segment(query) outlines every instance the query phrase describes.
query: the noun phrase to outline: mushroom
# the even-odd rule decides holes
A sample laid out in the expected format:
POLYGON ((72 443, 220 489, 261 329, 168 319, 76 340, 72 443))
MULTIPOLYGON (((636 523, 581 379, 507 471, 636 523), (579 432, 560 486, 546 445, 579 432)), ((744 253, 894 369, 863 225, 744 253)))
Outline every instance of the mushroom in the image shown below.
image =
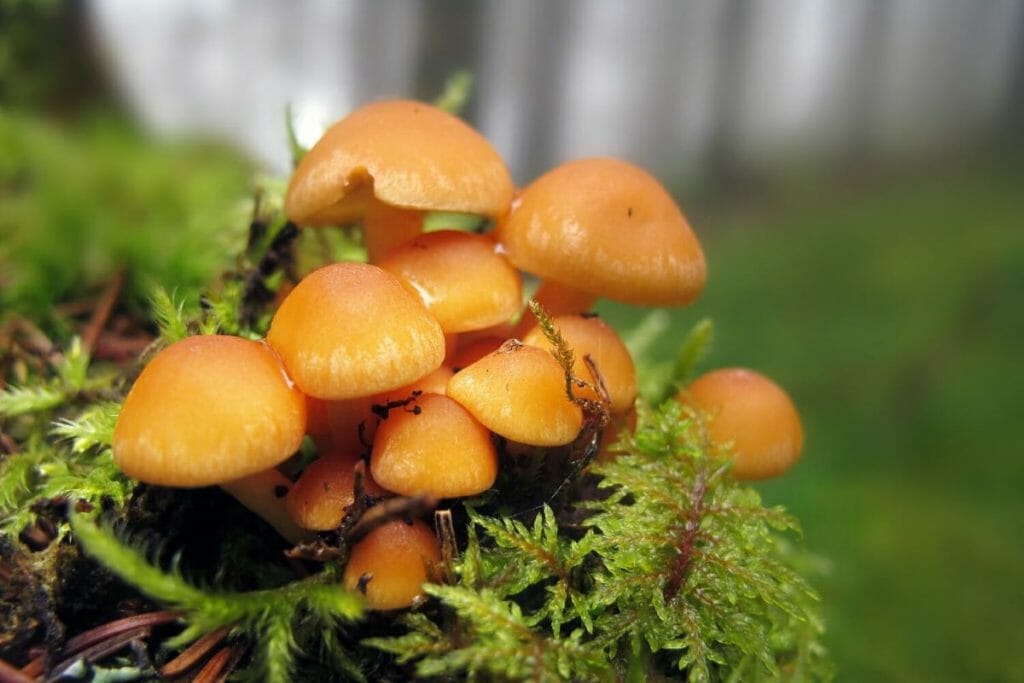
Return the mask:
POLYGON ((409 607, 424 597, 422 584, 434 578, 436 565, 442 560, 437 538, 426 524, 417 520, 408 523, 396 519, 373 530, 353 547, 343 575, 343 584, 347 590, 358 590, 364 594, 369 608, 377 610, 389 610, 409 607))
POLYGON ((760 373, 744 368, 727 368, 709 372, 698 378, 678 395, 678 400, 685 405, 695 407, 709 416, 709 435, 716 443, 731 444, 734 458, 732 474, 740 480, 757 480, 778 476, 793 466, 800 456, 803 445, 803 430, 798 413, 788 394, 774 382, 760 373))
POLYGON ((343 399, 367 396, 399 387, 422 377, 441 366, 445 353, 445 339, 440 326, 419 301, 394 276, 375 266, 361 263, 347 262, 325 266, 307 275, 291 292, 274 315, 266 340, 280 355, 290 375, 305 394, 324 399, 343 399))
POLYGON ((371 471, 375 480, 390 491, 409 496, 424 494, 438 499, 474 495, 489 489, 497 477, 497 454, 487 428, 482 425, 460 404, 448 397, 436 394, 422 394, 409 408, 393 412, 378 428, 371 457, 371 471))
POLYGON ((508 321, 519 312, 522 306, 522 288, 519 273, 497 249, 494 240, 488 236, 453 230, 441 230, 420 235, 404 243, 379 263, 380 267, 392 273, 419 295, 424 304, 441 325, 446 334, 479 330, 508 321))
POLYGON ((305 155, 293 175, 287 191, 285 206, 288 217, 299 225, 332 225, 363 219, 369 256, 372 263, 387 255, 391 249, 421 231, 422 211, 446 211, 476 214, 495 218, 508 210, 515 188, 503 160, 484 137, 453 115, 423 102, 401 100, 378 102, 360 108, 333 125, 305 155))
POLYGON ((498 349, 454 374, 447 387, 447 394, 468 410, 476 419, 493 432, 517 442, 537 446, 555 446, 568 444, 578 436, 583 424, 582 410, 567 397, 564 370, 551 354, 537 347, 527 346, 514 339, 506 342, 498 349))
MULTIPOLYGON (((612 414, 622 414, 632 409, 637 395, 637 383, 635 367, 628 350, 614 329, 595 316, 574 314, 554 317, 552 322, 576 357, 577 361, 589 356, 600 375, 601 382, 607 390, 610 401, 609 409, 612 414)), ((523 337, 523 343, 552 351, 553 347, 538 325, 523 337)), ((591 375, 588 379, 592 386, 577 389, 577 397, 599 400, 599 395, 594 391, 599 379, 591 375)), ((577 368, 585 365, 578 362, 577 368)))
POLYGON ((306 400, 289 379, 276 353, 265 344, 236 337, 215 335, 188 337, 160 351, 143 370, 126 397, 113 436, 113 459, 126 475, 144 482, 165 486, 194 487, 218 485, 263 518, 291 542, 305 535, 289 519, 282 497, 292 483, 274 468, 298 450, 306 428, 306 400))
MULTIPOLYGON (((286 502, 288 512, 296 524, 305 529, 326 531, 338 528, 344 518, 346 510, 355 502, 355 467, 360 460, 358 456, 336 452, 322 456, 310 464, 298 479, 287 495, 286 502)), ((364 491, 371 496, 385 496, 387 492, 370 477, 366 476, 363 480, 364 491)))
POLYGON ((453 374, 451 369, 444 365, 416 381, 402 387, 370 396, 326 402, 331 435, 335 448, 351 452, 361 452, 369 444, 373 442, 380 419, 387 416, 392 407, 396 407, 422 393, 433 393, 444 394, 448 381, 453 374))
POLYGON ((689 304, 704 290, 706 266, 701 246, 675 201, 654 177, 632 164, 612 158, 589 158, 563 164, 541 176, 521 192, 511 212, 500 220, 495 233, 513 264, 544 279, 538 294, 541 304, 553 315, 582 312, 593 303, 593 297, 603 297, 626 303, 657 306, 675 306, 689 304))

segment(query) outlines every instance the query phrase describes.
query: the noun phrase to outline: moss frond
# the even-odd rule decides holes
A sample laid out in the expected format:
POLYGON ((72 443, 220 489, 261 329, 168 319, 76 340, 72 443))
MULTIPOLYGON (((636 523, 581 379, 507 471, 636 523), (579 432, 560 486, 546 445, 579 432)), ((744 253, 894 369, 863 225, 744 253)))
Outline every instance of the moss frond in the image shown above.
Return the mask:
POLYGON ((471 69, 461 69, 452 74, 445 82, 442 92, 434 101, 434 105, 454 115, 458 115, 465 107, 472 92, 474 79, 471 69))
MULTIPOLYGON (((165 571, 149 561, 144 552, 122 542, 112 531, 75 514, 71 522, 74 535, 83 550, 123 580, 157 601, 182 612, 187 629, 168 645, 180 646, 204 634, 226 626, 232 627, 234 632, 248 634, 257 647, 253 673, 264 681, 291 681, 297 653, 310 649, 311 644, 296 642, 296 626, 300 620, 310 621, 322 628, 335 628, 335 621, 350 622, 362 616, 365 603, 360 595, 346 591, 329 571, 276 588, 245 592, 229 592, 200 588, 189 583, 175 570, 165 571)), ((317 631, 308 622, 303 632, 317 631)))
POLYGON ((457 584, 427 588, 446 608, 441 622, 420 615, 406 620, 406 635, 372 639, 366 644, 395 654, 400 662, 415 662, 419 675, 571 680, 601 679, 625 668, 700 681, 727 680, 739 671, 744 680, 790 680, 797 669, 807 681, 830 678, 828 660, 819 640, 822 630, 817 595, 791 565, 791 546, 781 534, 799 533, 795 520, 780 508, 765 508, 756 492, 730 478, 726 453, 706 440, 700 415, 686 413, 673 400, 657 410, 643 409, 636 435, 626 443, 624 453, 593 468, 599 492, 577 510, 563 510, 564 523, 553 508, 544 505, 530 522, 507 516, 489 516, 470 508, 467 546, 456 567, 457 584))

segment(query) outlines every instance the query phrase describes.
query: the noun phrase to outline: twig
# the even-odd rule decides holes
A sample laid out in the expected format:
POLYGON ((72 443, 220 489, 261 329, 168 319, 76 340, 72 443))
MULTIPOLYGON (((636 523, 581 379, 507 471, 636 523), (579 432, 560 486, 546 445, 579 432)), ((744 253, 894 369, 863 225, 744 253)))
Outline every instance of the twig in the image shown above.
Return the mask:
POLYGON ((193 679, 192 683, 221 683, 227 679, 234 669, 244 652, 242 647, 236 645, 222 648, 212 657, 193 679))
POLYGON ((176 657, 165 664, 160 670, 160 674, 167 678, 174 678, 183 674, 195 665, 215 647, 221 643, 233 627, 229 625, 220 628, 205 635, 198 639, 176 657))
POLYGON ((106 287, 97 303, 89 322, 83 331, 82 336, 83 349, 87 353, 91 353, 98 339, 110 316, 124 283, 124 271, 118 271, 106 287))
POLYGON ((82 633, 69 640, 62 651, 62 656, 67 657, 110 637, 135 628, 156 626, 174 621, 180 617, 180 613, 173 611, 156 611, 112 621, 82 633))
POLYGON ((65 673, 79 661, 90 663, 98 661, 130 644, 134 641, 147 638, 151 631, 151 626, 146 625, 134 628, 105 639, 68 657, 55 666, 48 674, 46 681, 56 681, 61 679, 65 673))
POLYGON ((375 529, 393 520, 408 517, 419 517, 431 511, 436 507, 437 499, 426 495, 420 495, 413 497, 397 497, 384 500, 366 511, 358 521, 348 531, 345 536, 348 543, 354 543, 375 529))

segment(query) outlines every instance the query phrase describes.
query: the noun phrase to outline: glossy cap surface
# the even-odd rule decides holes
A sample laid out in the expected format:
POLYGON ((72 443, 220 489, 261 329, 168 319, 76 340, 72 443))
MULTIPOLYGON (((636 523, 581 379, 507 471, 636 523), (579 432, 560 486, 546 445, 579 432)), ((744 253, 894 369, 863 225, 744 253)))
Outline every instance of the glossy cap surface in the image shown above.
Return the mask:
POLYGON ((507 321, 519 312, 522 306, 522 287, 519 273, 497 249, 497 244, 488 236, 453 230, 443 230, 420 235, 405 243, 380 262, 380 266, 408 284, 439 322, 446 333, 456 333, 483 329, 507 321))
POLYGON ((480 134, 457 117, 423 102, 400 100, 373 103, 358 109, 329 128, 303 158, 292 177, 285 200, 286 214, 296 223, 312 225, 330 223, 361 213, 360 208, 348 206, 348 197, 359 203, 358 190, 369 185, 379 201, 402 208, 462 212, 491 216, 507 211, 515 189, 506 166, 492 145, 480 134))
MULTIPOLYGON (((628 350, 616 331, 598 317, 579 315, 555 316, 552 321, 574 354, 575 360, 574 374, 583 379, 596 385, 596 380, 591 375, 583 358, 589 355, 600 374, 611 401, 610 409, 612 413, 622 413, 631 410, 637 396, 637 383, 635 367, 628 350)), ((554 348, 548 341, 539 327, 534 327, 523 339, 524 343, 550 351, 554 348)), ((597 393, 587 388, 578 390, 576 396, 597 400, 597 393)))
POLYGON ((293 386, 276 354, 263 343, 230 336, 190 336, 160 351, 143 370, 126 398, 114 432, 113 451, 116 463, 127 475, 144 482, 168 486, 195 487, 219 484, 244 477, 275 466, 299 449, 306 427, 306 398, 293 386))
POLYGON ((511 260, 517 267, 544 278, 609 299, 640 305, 682 305, 690 303, 702 292, 706 278, 706 264, 700 244, 674 200, 654 177, 634 165, 616 159, 596 158, 568 162, 546 173, 521 192, 512 211, 498 224, 497 239, 504 245, 511 260))
POLYGON ((708 372, 697 379, 678 396, 680 401, 698 408, 708 415, 711 439, 719 443, 732 443, 734 457, 733 474, 737 479, 754 480, 775 477, 792 467, 799 458, 803 447, 803 429, 798 413, 788 394, 772 380, 757 372, 741 368, 728 368, 708 372))
POLYGON ((506 438, 529 445, 544 446, 564 445, 576 438, 582 428, 582 410, 569 400, 565 392, 564 374, 558 362, 546 351, 511 340, 498 349, 456 373, 449 382, 447 394, 462 405, 487 428, 506 438))
POLYGON ((434 394, 424 394, 406 408, 391 411, 378 427, 371 458, 371 471, 376 481, 389 490, 408 496, 423 494, 439 498, 447 498, 474 495, 487 490, 496 480, 498 463, 490 432, 457 402, 445 396, 434 394))
POLYGON ((348 591, 360 590, 362 584, 368 607, 379 610, 399 609, 411 606, 417 599, 424 595, 422 588, 423 583, 433 578, 434 567, 441 559, 440 549, 435 535, 427 525, 419 521, 409 524, 397 519, 372 531, 354 546, 344 572, 343 583, 348 591))
MULTIPOLYGON (((288 492, 286 501, 289 514, 296 524, 305 529, 325 531, 335 529, 341 524, 347 508, 355 502, 354 489, 354 469, 359 460, 358 456, 333 453, 321 457, 310 464, 288 492)), ((387 493, 367 474, 363 480, 364 491, 370 495, 379 496, 387 493)))
POLYGON ((346 262, 326 266, 307 275, 291 292, 278 309, 271 323, 267 341, 280 355, 290 375, 303 392, 321 399, 340 399, 366 396, 399 387, 421 378, 441 366, 445 352, 445 340, 440 326, 417 298, 389 273, 369 264, 346 262))

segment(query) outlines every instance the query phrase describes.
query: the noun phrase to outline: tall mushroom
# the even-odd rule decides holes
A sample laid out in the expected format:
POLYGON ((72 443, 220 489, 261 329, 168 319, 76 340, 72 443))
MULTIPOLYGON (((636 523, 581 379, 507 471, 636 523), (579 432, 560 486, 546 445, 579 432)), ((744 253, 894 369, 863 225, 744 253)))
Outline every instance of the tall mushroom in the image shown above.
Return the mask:
POLYGON ((332 225, 363 219, 370 261, 375 263, 397 245, 421 231, 423 211, 463 212, 495 218, 508 210, 515 189, 506 166, 492 145, 480 134, 453 115, 423 102, 401 100, 379 102, 362 107, 333 125, 305 155, 293 175, 287 191, 285 206, 288 217, 299 225, 332 225))

